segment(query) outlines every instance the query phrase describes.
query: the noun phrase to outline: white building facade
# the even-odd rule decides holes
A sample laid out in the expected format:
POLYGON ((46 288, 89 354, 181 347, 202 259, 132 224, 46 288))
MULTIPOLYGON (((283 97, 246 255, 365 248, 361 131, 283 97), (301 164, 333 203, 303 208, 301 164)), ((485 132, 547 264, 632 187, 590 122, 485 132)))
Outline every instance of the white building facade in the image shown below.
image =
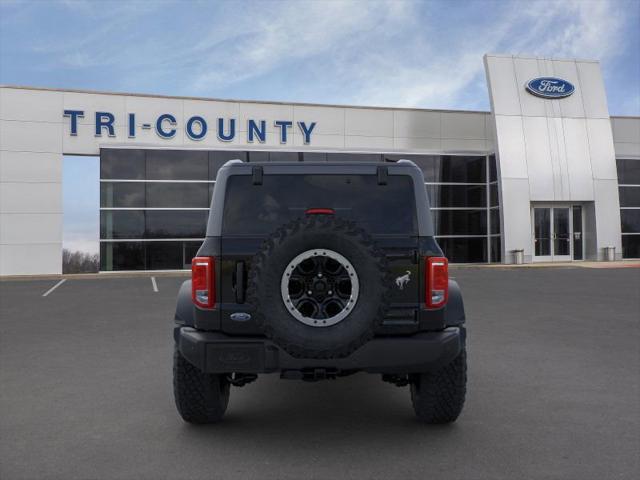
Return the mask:
POLYGON ((201 241, 216 171, 229 157, 255 161, 392 161, 402 157, 414 160, 423 170, 434 213, 438 241, 452 261, 514 263, 520 256, 525 262, 602 260, 613 250, 616 258, 640 258, 640 117, 610 117, 602 75, 597 61, 485 55, 485 65, 492 111, 482 112, 252 102, 58 90, 6 86, 0 87, 0 275, 19 275, 61 273, 62 231, 62 167, 64 155, 101 156, 100 252, 102 270, 184 269, 201 241))

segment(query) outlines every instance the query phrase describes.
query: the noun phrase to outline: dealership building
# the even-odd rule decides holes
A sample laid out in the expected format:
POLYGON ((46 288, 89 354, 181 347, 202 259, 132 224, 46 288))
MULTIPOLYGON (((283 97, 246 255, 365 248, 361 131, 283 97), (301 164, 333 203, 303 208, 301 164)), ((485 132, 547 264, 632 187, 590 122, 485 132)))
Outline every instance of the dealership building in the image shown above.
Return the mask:
POLYGON ((484 60, 491 111, 460 111, 243 101, 4 86, 0 87, 0 275, 53 274, 62 272, 62 168, 64 155, 100 156, 100 174, 100 258, 100 271, 133 270, 171 270, 187 268, 203 239, 217 171, 227 160, 307 162, 381 162, 411 159, 423 170, 438 242, 451 262, 492 262, 496 263, 570 261, 640 258, 640 117, 611 117, 609 113, 601 69, 597 61, 486 54, 484 60))

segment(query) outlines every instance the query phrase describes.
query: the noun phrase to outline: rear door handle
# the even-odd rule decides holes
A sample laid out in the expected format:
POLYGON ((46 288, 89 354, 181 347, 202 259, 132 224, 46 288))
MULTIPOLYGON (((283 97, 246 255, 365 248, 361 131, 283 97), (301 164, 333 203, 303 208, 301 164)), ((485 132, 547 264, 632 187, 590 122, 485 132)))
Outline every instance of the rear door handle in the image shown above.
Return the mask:
POLYGON ((245 266, 243 261, 237 261, 236 264, 236 272, 235 279, 236 277, 235 287, 235 291, 236 303, 241 304, 245 303, 245 266))

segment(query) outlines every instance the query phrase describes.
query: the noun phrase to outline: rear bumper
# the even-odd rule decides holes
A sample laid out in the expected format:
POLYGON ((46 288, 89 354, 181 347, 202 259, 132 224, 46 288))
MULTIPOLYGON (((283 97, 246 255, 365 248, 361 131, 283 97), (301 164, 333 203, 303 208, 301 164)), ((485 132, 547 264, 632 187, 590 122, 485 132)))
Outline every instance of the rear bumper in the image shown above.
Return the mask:
POLYGON ((187 360, 202 371, 210 373, 266 373, 288 371, 323 370, 336 372, 349 371, 363 371, 372 373, 398 374, 424 372, 436 369, 452 361, 461 350, 464 340, 464 328, 450 327, 438 332, 424 332, 410 336, 394 337, 377 337, 368 342, 347 357, 335 359, 310 359, 293 357, 273 342, 262 337, 233 337, 217 332, 200 331, 189 327, 175 327, 174 336, 181 353, 187 360))

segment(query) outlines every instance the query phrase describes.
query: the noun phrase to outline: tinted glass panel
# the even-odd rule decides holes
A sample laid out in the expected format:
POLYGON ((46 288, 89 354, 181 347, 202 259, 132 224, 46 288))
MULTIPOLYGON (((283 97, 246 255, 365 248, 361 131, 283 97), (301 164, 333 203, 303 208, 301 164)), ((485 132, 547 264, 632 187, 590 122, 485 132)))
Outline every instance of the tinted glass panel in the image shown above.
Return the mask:
POLYGON ((491 262, 501 262, 501 237, 490 237, 491 258, 491 262))
POLYGON ((277 152, 279 151, 273 152, 273 151, 269 153, 269 160, 272 162, 276 162, 299 161, 302 159, 301 155, 297 152, 277 152))
POLYGON ((553 211, 554 239, 553 238, 554 255, 570 255, 571 247, 570 224, 569 226, 570 208, 554 208, 553 211))
POLYGON ((142 150, 126 149, 100 149, 100 179, 145 179, 145 152, 142 150))
POLYGON ((185 268, 190 268, 191 260, 196 256, 199 249, 202 244, 199 242, 183 242, 185 246, 185 255, 184 253, 185 268))
POLYGON ((432 210, 432 214, 436 231, 436 235, 481 235, 487 233, 487 210, 432 210))
POLYGON ((251 152, 247 152, 248 157, 248 161, 253 162, 267 162, 269 159, 269 152, 259 151, 249 151, 251 152))
POLYGON ((476 185, 435 185, 429 184, 427 189, 432 207, 486 207, 486 186, 476 185))
POLYGON ((142 270, 146 268, 145 261, 145 247, 143 242, 100 242, 100 259, 101 265, 100 269, 104 271, 121 270, 142 270))
POLYGON ((146 238, 203 238, 205 234, 208 211, 173 211, 162 210, 158 211, 146 211, 146 238))
POLYGON ((303 157, 303 161, 314 162, 321 162, 326 161, 326 153, 322 152, 304 152, 302 153, 303 157))
POLYGON ((437 169, 437 165, 439 165, 440 157, 436 155, 417 155, 387 154, 383 157, 390 161, 396 161, 402 159, 406 159, 415 163, 422 171, 426 182, 435 182, 435 172, 437 169))
POLYGON ((534 254, 537 256, 547 256, 551 254, 551 208, 534 208, 534 236, 535 250, 534 254))
POLYGON ((489 167, 490 181, 497 181, 497 168, 496 159, 495 155, 490 155, 489 158, 489 167))
POLYGON ((183 242, 147 242, 146 247, 147 269, 184 269, 183 258, 183 242))
POLYGON ((172 180, 204 180, 208 179, 208 152, 204 151, 182 151, 160 150, 147 150, 147 161, 146 163, 147 179, 172 180))
POLYGON ((207 208, 209 205, 209 183, 152 183, 146 183, 147 207, 154 208, 162 207, 179 208, 207 208))
POLYGON ((356 220, 362 227, 373 233, 416 233, 416 218, 412 182, 410 176, 390 176, 387 185, 378 185, 376 175, 265 175, 262 185, 253 185, 251 177, 246 175, 234 175, 228 180, 225 203, 223 231, 227 234, 265 234, 274 231, 277 227, 294 218, 303 216, 307 208, 333 208, 339 217, 356 220))
POLYGON ((327 161, 332 162, 378 162, 382 161, 382 154, 368 154, 346 153, 327 153, 327 161))
POLYGON ((215 180, 218 171, 228 160, 238 159, 243 161, 247 161, 247 156, 246 152, 240 151, 209 151, 209 180, 215 180))
POLYGON ((640 233, 640 209, 636 210, 620 210, 621 217, 622 229, 622 233, 640 233))
POLYGON ((144 211, 108 211, 104 210, 100 212, 100 239, 116 239, 120 238, 133 239, 143 238, 145 229, 145 220, 144 211))
POLYGON ((486 158, 483 156, 479 157, 455 156, 442 156, 439 161, 434 166, 434 170, 430 177, 434 179, 426 181, 443 182, 470 183, 486 183, 486 158))
POLYGON ((501 233, 500 218, 500 210, 498 209, 493 209, 491 210, 490 211, 490 233, 493 234, 497 234, 501 233))
POLYGON ((480 237, 478 238, 437 238, 437 241, 448 259, 452 262, 466 263, 487 262, 487 237, 480 237))
POLYGON ((622 235, 622 250, 623 258, 640 258, 640 235, 622 235))
POLYGON ((499 205, 499 201, 498 186, 497 184, 492 184, 489 186, 490 192, 490 206, 497 206, 499 205))
POLYGON ((640 185, 640 160, 634 159, 616 159, 617 164, 618 178, 619 184, 627 184, 640 185))
POLYGON ((100 206, 106 208, 143 208, 145 205, 145 184, 140 182, 120 183, 102 182, 100 185, 100 206))
POLYGON ((640 207, 640 187, 619 187, 620 207, 640 207))

